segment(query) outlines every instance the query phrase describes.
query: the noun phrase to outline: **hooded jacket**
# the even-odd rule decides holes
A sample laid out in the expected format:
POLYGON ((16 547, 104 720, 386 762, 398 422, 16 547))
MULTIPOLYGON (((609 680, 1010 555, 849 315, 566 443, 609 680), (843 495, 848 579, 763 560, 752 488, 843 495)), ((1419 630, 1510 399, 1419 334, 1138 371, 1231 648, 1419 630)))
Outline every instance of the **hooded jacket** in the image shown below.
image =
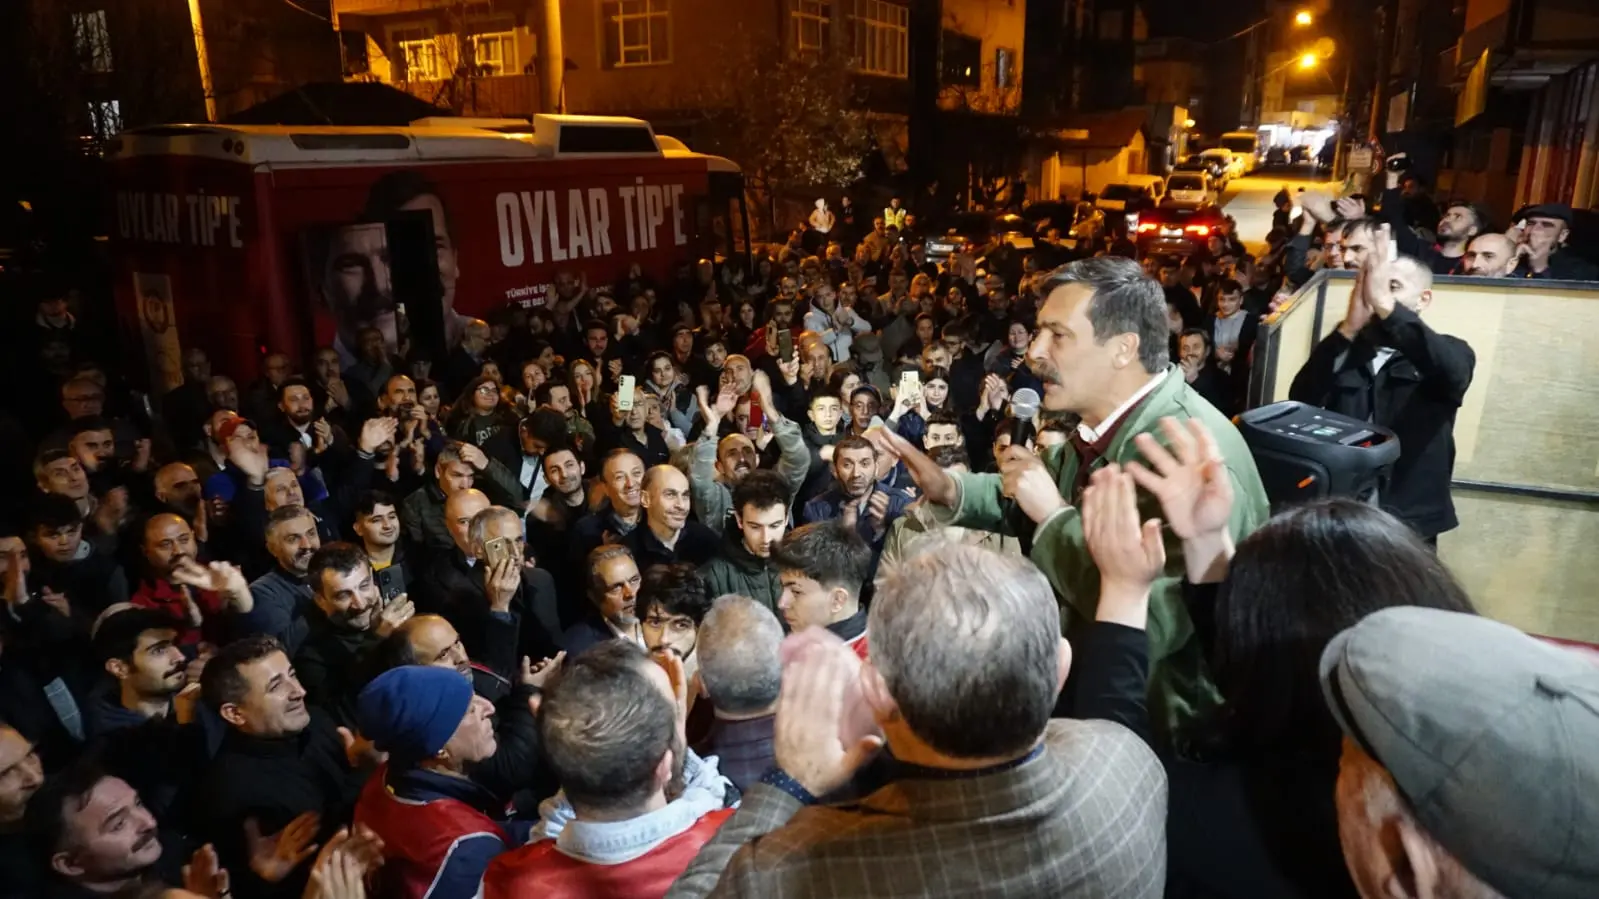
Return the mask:
POLYGON ((776 566, 770 558, 757 557, 744 546, 741 532, 729 528, 724 536, 722 552, 699 569, 711 598, 732 594, 746 596, 766 606, 775 616, 782 589, 776 566))

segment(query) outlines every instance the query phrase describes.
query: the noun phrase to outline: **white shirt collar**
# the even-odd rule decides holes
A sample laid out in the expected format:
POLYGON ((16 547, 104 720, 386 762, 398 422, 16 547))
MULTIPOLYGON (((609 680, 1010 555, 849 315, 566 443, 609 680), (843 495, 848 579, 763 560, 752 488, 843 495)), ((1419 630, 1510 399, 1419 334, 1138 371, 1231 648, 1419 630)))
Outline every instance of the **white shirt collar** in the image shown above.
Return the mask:
POLYGON ((1091 427, 1084 423, 1079 423, 1077 431, 1081 439, 1090 445, 1098 442, 1104 434, 1109 433, 1120 419, 1163 382, 1170 370, 1164 369, 1155 374, 1137 391, 1106 417, 1097 428, 1091 427))

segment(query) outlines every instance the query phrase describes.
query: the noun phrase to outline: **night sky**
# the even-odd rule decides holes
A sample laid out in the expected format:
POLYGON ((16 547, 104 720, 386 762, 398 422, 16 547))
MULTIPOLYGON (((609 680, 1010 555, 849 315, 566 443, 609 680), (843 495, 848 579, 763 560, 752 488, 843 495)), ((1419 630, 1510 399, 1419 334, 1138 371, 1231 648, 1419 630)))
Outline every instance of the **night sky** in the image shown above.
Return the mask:
POLYGON ((1232 33, 1258 19, 1264 14, 1262 0, 1198 0, 1141 0, 1148 21, 1151 37, 1186 37, 1202 41, 1214 40, 1232 33))

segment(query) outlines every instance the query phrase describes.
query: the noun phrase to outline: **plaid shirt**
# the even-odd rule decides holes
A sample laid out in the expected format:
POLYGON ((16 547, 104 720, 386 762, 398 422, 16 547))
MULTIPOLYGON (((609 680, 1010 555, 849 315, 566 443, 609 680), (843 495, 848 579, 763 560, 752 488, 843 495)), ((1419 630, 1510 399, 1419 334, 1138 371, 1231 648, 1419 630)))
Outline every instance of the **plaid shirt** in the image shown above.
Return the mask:
POLYGON ((1085 899, 1159 899, 1165 886, 1167 788, 1163 768, 1153 752, 1129 730, 1111 722, 1051 720, 1042 753, 1019 766, 968 778, 898 780, 849 807, 804 806, 785 792, 761 783, 745 793, 740 810, 703 849, 667 895, 669 899, 696 897, 873 897, 879 899, 902 897, 1085 899))

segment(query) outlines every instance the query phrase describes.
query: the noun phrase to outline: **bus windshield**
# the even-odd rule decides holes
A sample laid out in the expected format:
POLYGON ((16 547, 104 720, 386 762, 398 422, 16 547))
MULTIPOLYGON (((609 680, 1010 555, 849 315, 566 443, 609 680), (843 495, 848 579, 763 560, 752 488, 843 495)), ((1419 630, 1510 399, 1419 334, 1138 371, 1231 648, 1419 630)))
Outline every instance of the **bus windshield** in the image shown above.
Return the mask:
POLYGON ((1226 136, 1221 139, 1221 145, 1228 150, 1237 153, 1255 153, 1258 143, 1258 138, 1252 135, 1248 136, 1238 135, 1240 136, 1226 136))

